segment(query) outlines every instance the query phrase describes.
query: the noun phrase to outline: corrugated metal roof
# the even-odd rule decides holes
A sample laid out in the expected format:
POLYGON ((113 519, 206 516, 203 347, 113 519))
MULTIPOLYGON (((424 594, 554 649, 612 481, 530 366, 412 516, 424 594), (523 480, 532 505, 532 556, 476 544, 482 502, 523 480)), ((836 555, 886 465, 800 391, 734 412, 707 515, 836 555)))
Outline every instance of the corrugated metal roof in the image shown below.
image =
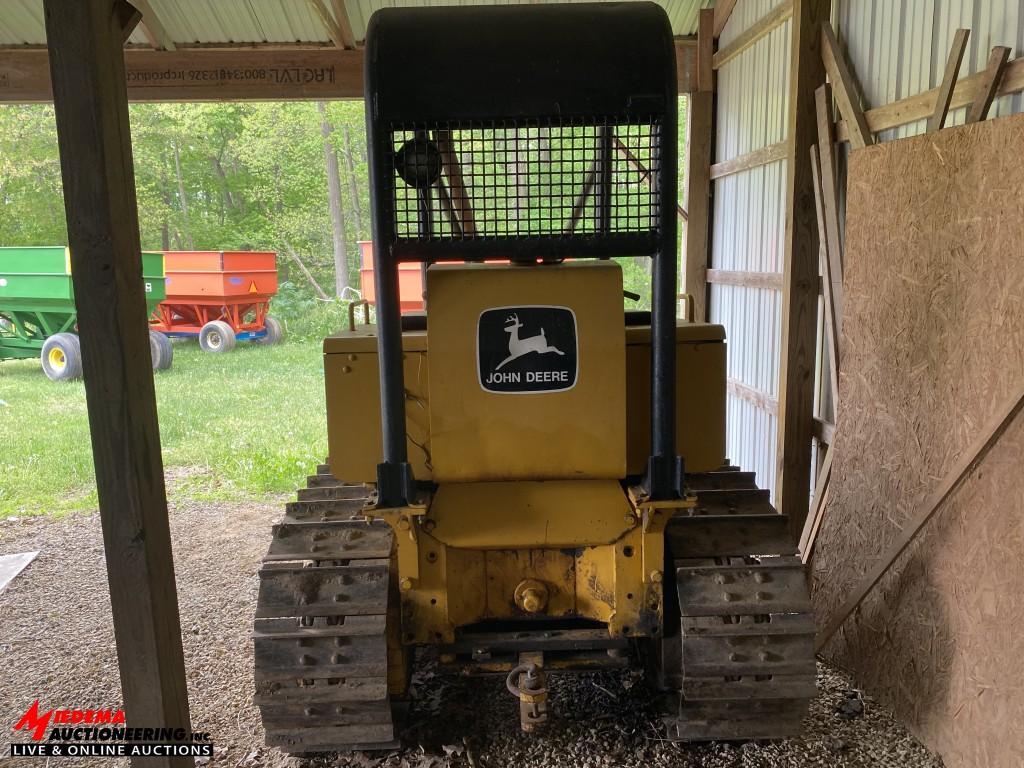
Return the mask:
MULTIPOLYGON (((152 8, 175 44, 236 44, 329 43, 330 39, 308 0, 149 0, 152 8)), ((46 43, 41 0, 0 0, 0 45, 41 45, 46 43)), ((368 19, 375 10, 384 7, 440 6, 528 3, 532 0, 344 0, 356 40, 363 40, 368 19)), ((695 35, 699 8, 713 6, 713 0, 657 0, 666 10, 676 36, 695 35)), ((136 28, 129 42, 145 45, 147 41, 141 30, 136 28)), ((585 2, 593 0, 567 0, 571 2, 585 2)))

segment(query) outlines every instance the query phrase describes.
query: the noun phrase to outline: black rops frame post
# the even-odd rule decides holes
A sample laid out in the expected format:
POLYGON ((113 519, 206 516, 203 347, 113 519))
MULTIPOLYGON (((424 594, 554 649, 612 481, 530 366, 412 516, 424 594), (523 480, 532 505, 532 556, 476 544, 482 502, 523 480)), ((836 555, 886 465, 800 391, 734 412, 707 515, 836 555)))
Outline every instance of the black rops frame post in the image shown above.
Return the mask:
MULTIPOLYGON (((365 44, 365 94, 377 311, 384 461, 378 467, 378 506, 404 506, 415 499, 416 485, 407 452, 398 264, 403 261, 431 262, 506 259, 518 262, 645 255, 654 258, 652 302, 651 451, 643 481, 644 491, 653 499, 677 499, 683 492, 683 463, 675 444, 677 246, 676 199, 677 167, 677 79, 672 29, 663 8, 651 2, 382 9, 370 17, 365 44), (589 151, 598 182, 589 197, 593 215, 567 230, 552 212, 567 215, 574 206, 572 196, 549 200, 545 215, 509 223, 484 214, 495 191, 523 202, 518 187, 476 170, 487 161, 474 153, 481 140, 507 140, 511 130, 519 175, 520 132, 544 134, 551 145, 568 142, 574 152, 589 151), (442 155, 435 140, 441 130, 450 138, 451 154, 460 159, 465 192, 478 215, 473 231, 467 235, 453 218, 443 185, 442 155), (616 184, 612 176, 627 171, 612 158, 611 143, 624 136, 646 141, 653 183, 648 199, 636 204, 638 184, 616 184), (630 187, 632 196, 619 194, 619 187, 630 187)), ((564 182, 570 172, 528 149, 523 164, 546 165, 539 170, 564 182)), ((587 182, 573 175, 577 195, 587 182)))

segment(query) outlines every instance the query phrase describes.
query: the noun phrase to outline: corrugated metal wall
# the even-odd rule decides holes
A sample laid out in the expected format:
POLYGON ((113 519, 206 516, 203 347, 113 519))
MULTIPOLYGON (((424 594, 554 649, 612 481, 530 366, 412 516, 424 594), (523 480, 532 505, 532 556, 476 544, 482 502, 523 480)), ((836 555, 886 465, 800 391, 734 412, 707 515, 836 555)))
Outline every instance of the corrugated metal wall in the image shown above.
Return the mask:
MULTIPOLYGON (((834 22, 869 107, 878 107, 940 85, 951 42, 957 28, 970 28, 971 35, 960 73, 961 77, 983 70, 992 47, 1003 44, 1012 48, 1011 58, 1019 56, 1024 49, 1024 0, 838 0, 833 12, 834 22)), ((1022 93, 997 99, 989 116, 1002 116, 1022 111, 1024 104, 1022 93)), ((877 140, 886 141, 924 133, 926 120, 880 133, 877 140)), ((950 112, 946 125, 963 124, 966 107, 950 112)))
MULTIPOLYGON (((870 109, 906 98, 940 85, 953 34, 960 27, 971 28, 969 47, 960 71, 961 77, 984 69, 992 46, 1009 45, 1015 58, 1024 51, 1024 0, 834 0, 833 23, 870 109)), ((733 384, 728 399, 727 447, 731 461, 756 472, 759 486, 775 489, 777 422, 774 407, 778 397, 781 326, 781 293, 770 289, 713 284, 710 291, 709 320, 725 325, 729 343, 728 376, 733 384), (769 399, 750 397, 751 391, 765 394, 769 399)), ((786 139, 790 22, 786 22, 718 71, 715 162, 722 162, 786 139)), ((784 248, 786 164, 783 160, 715 180, 710 269, 782 273, 784 248)), ((718 43, 721 49, 778 5, 776 0, 746 0, 738 4, 718 43)), ((1024 93, 997 99, 989 115, 1000 116, 1024 111, 1024 93)), ((876 139, 886 141, 923 133, 926 120, 881 133, 876 139)), ((820 385, 815 415, 832 420, 832 404, 820 385)), ((962 124, 967 108, 951 111, 946 125, 962 124)), ((827 358, 821 356, 819 339, 819 365, 827 365, 827 358)), ((846 170, 840 157, 840 175, 846 170)), ((828 381, 818 372, 819 383, 828 381)))
MULTIPOLYGON (((786 139, 791 22, 787 21, 718 71, 717 127, 714 162, 722 162, 786 139)), ((786 161, 782 160, 715 180, 712 246, 709 265, 712 269, 781 273, 783 267, 785 222, 786 161)), ((728 340, 728 377, 734 382, 778 399, 781 324, 781 293, 771 289, 712 284, 708 319, 725 326, 728 340)), ((732 462, 756 473, 759 486, 774 490, 777 424, 774 409, 755 404, 751 398, 729 392, 727 412, 727 451, 732 462)), ((745 0, 737 5, 718 42, 721 49, 776 6, 775 0, 745 0)))

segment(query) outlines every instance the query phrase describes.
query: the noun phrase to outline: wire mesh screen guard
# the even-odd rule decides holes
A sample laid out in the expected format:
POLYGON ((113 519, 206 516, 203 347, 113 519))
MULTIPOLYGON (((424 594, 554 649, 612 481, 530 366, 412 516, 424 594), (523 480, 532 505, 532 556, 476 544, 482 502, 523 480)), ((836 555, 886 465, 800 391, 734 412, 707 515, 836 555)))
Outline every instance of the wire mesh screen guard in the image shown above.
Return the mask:
POLYGON ((656 234, 659 229, 659 201, 658 188, 660 123, 655 119, 628 121, 507 121, 393 126, 389 149, 393 234, 395 241, 434 241, 482 238, 554 237, 611 234, 656 234))

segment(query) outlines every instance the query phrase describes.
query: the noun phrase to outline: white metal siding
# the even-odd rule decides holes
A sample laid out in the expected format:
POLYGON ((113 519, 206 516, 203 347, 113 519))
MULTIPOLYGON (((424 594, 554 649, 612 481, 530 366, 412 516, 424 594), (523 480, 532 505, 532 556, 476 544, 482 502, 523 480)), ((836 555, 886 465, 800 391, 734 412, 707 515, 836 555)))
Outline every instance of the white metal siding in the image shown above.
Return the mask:
MULTIPOLYGON (((878 107, 940 85, 953 36, 958 28, 971 29, 968 47, 960 72, 961 77, 984 70, 992 46, 1005 45, 1012 49, 1011 58, 1019 57, 1024 49, 1024 0, 839 0, 834 15, 839 36, 858 79, 868 107, 878 107)), ((989 116, 1003 116, 1024 110, 1022 94, 998 98, 989 116)), ((924 133, 927 121, 921 120, 883 133, 877 139, 885 141, 924 133)), ((966 107, 950 112, 947 125, 963 124, 966 107)))
MULTIPOLYGON (((788 82, 791 24, 788 20, 719 70, 715 162, 721 162, 776 143, 787 138, 788 82)), ((715 269, 781 273, 783 266, 785 225, 786 160, 780 161, 714 180, 714 210, 710 267, 715 269)), ((728 377, 777 399, 778 393, 781 326, 781 293, 775 290, 726 285, 711 285, 710 320, 724 325, 728 337, 728 377)), ((775 414, 731 393, 727 401, 727 451, 732 462, 757 473, 758 485, 774 490, 777 425, 775 414)), ((773 9, 776 0, 747 0, 738 4, 720 38, 720 49, 773 9)))

